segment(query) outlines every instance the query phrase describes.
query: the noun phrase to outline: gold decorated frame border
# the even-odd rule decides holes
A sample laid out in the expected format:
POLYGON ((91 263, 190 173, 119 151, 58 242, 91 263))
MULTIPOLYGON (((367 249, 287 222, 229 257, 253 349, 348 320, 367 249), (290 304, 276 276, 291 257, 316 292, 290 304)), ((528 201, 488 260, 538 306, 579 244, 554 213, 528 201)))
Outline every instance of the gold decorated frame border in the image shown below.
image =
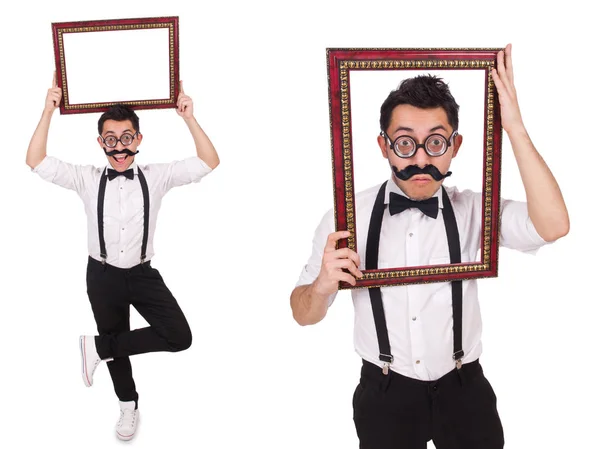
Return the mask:
MULTIPOLYGON (((441 59, 437 60, 425 59, 380 59, 362 60, 339 60, 339 80, 341 124, 344 190, 346 229, 352 233, 347 239, 347 247, 356 252, 356 235, 353 168, 351 134, 349 70, 430 69, 481 69, 486 71, 485 124, 485 143, 484 174, 482 194, 482 217, 481 262, 438 266, 416 267, 408 269, 381 269, 363 272, 363 277, 358 278, 359 283, 355 286, 343 283, 339 287, 348 289, 365 287, 363 281, 368 282, 368 288, 390 285, 389 282, 378 283, 378 281, 407 279, 406 284, 439 282, 434 278, 443 276, 444 280, 465 280, 473 277, 473 273, 484 272, 491 270, 492 246, 493 239, 492 232, 494 153, 495 88, 491 73, 496 64, 495 60, 487 59, 441 59)), ((333 142, 332 135, 332 168, 335 173, 333 142)), ((498 192, 500 179, 500 166, 497 166, 498 192)), ((495 255, 498 259, 499 244, 496 244, 495 255)), ((497 205, 499 211, 500 195, 498 194, 497 205)), ((498 165, 500 165, 500 150, 498 152, 498 165)), ((501 145, 501 133, 497 142, 501 145)), ((501 49, 486 49, 490 51, 498 51, 501 49)), ((433 50, 431 49, 411 49, 415 50, 433 50)), ((338 221, 335 216, 336 230, 338 221)), ((334 215, 338 214, 334 206, 334 215)), ((499 230, 499 219, 497 225, 499 230)))
POLYGON ((57 49, 60 60, 60 71, 63 82, 62 90, 63 94, 63 100, 62 104, 65 111, 105 108, 115 103, 113 102, 100 102, 92 103, 70 104, 68 93, 68 85, 66 73, 66 61, 65 57, 63 35, 69 33, 77 33, 132 30, 153 29, 169 28, 169 98, 164 99, 123 101, 118 103, 133 106, 143 106, 148 107, 164 105, 175 103, 176 99, 176 70, 175 43, 176 39, 174 22, 169 21, 167 22, 137 23, 114 25, 98 25, 57 28, 56 33, 56 41, 57 49))

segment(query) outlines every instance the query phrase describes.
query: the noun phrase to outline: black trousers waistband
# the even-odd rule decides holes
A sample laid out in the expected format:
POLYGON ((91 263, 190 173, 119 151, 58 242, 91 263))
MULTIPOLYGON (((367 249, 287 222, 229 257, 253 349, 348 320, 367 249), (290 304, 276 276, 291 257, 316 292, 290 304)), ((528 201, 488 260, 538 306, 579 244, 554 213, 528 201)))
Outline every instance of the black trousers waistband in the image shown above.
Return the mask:
POLYGON ((387 387, 391 383, 398 383, 407 385, 411 384, 415 386, 429 387, 437 385, 442 385, 448 383, 455 383, 457 378, 462 382, 467 382, 472 379, 483 375, 483 371, 478 359, 469 363, 463 364, 460 370, 454 369, 437 380, 427 381, 411 378, 390 370, 388 375, 383 374, 381 367, 363 359, 363 365, 361 371, 361 379, 377 383, 384 383, 387 387))
POLYGON ((149 260, 143 263, 144 264, 139 264, 129 268, 120 268, 110 264, 106 263, 105 264, 89 256, 88 259, 88 266, 93 269, 105 271, 109 271, 125 273, 132 273, 141 272, 145 268, 151 267, 151 261, 149 260))

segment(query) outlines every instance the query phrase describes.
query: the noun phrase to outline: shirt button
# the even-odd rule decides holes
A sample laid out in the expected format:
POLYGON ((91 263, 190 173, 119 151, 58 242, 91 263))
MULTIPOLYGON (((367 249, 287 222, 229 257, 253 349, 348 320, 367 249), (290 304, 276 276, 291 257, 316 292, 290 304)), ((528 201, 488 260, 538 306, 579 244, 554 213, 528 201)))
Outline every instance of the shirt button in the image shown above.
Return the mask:
POLYGON ((412 321, 416 321, 417 319, 416 315, 415 317, 414 315, 412 318, 412 321))
POLYGON ((125 229, 126 228, 122 228, 123 232, 125 229))
POLYGON ((416 364, 420 364, 420 360, 416 360, 415 364, 416 362, 416 364))
POLYGON ((413 233, 409 233, 409 237, 413 237, 413 233))
POLYGON ((124 187, 120 187, 120 190, 124 189, 122 188, 124 187))
POLYGON ((122 250, 119 252, 123 253, 123 250, 122 250))

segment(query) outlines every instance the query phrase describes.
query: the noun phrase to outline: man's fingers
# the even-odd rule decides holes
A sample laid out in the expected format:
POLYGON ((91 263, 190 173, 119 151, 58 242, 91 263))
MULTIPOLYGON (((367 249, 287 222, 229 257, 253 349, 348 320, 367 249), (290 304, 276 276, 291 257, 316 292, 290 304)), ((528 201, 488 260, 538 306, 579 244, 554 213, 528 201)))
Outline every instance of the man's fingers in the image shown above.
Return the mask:
POLYGON ((330 273, 326 276, 326 280, 323 280, 327 283, 332 283, 345 282, 352 285, 356 285, 356 277, 344 271, 340 270, 335 270, 330 273))
POLYGON ((352 234, 348 231, 338 231, 333 233, 332 233, 328 236, 324 251, 324 252, 328 252, 335 251, 337 246, 336 243, 340 239, 349 237, 352 234))
POLYGON ((314 285, 317 286, 318 284, 318 288, 323 294, 329 295, 333 293, 338 290, 338 282, 345 282, 351 285, 356 285, 356 279, 351 275, 341 270, 337 270, 327 274, 327 275, 323 272, 318 276, 316 280, 314 285))
POLYGON ((328 275, 328 277, 332 277, 337 279, 337 275, 342 272, 343 269, 347 270, 355 276, 359 278, 363 276, 362 272, 361 272, 353 261, 349 259, 334 259, 323 263, 323 267, 325 271, 328 275))
POLYGON ((56 88, 57 86, 57 74, 55 70, 53 73, 53 75, 52 88, 56 88))
MULTIPOLYGON (((514 85, 512 77, 512 62, 510 54, 510 44, 506 50, 498 52, 497 67, 496 72, 498 76, 499 81, 496 79, 494 79, 498 87, 501 83, 507 96, 515 97, 515 92, 514 85)), ((494 69, 491 74, 494 75, 494 69)))
POLYGON ((188 96, 184 94, 180 94, 180 95, 177 101, 177 107, 181 109, 184 105, 187 106, 189 106, 192 102, 191 97, 188 96))
POLYGON ((178 105, 178 111, 182 113, 192 106, 192 101, 189 99, 185 99, 181 101, 180 101, 178 105))
POLYGON ((500 77, 498 73, 495 69, 492 69, 492 77, 496 86, 497 91, 500 96, 506 95, 506 88, 500 77))
POLYGON ((352 250, 348 248, 341 248, 324 254, 323 259, 325 262, 334 260, 339 259, 348 259, 353 261, 356 266, 360 266, 360 259, 357 253, 352 250))
POLYGON ((497 72, 495 68, 493 69, 492 70, 492 78, 497 88, 502 83, 497 72))
POLYGON ((505 54, 505 63, 507 74, 508 77, 512 85, 514 82, 513 72, 512 53, 512 44, 508 44, 506 47, 505 54))
POLYGON ((516 104, 517 100, 515 91, 513 86, 507 85, 508 80, 502 80, 499 75, 495 70, 492 70, 492 77, 496 86, 500 102, 502 106, 507 106, 512 104, 516 104))
POLYGON ((349 265, 347 268, 354 277, 361 278, 363 277, 363 274, 354 263, 350 264, 349 265))
POLYGON ((179 85, 179 89, 180 93, 182 93, 183 95, 184 91, 183 87, 183 83, 180 79, 179 85))
POLYGON ((505 74, 505 56, 504 51, 500 51, 498 54, 497 59, 497 71, 501 78, 504 78, 505 74))
POLYGON ((48 90, 47 100, 46 101, 50 100, 56 108, 57 107, 58 107, 61 101, 62 97, 62 90, 59 88, 52 88, 48 90))
POLYGON ((353 286, 356 285, 356 281, 355 277, 343 272, 341 272, 341 275, 339 281, 348 283, 349 284, 353 286))
POLYGON ((325 269, 329 270, 339 270, 346 269, 358 277, 362 277, 362 272, 358 268, 354 261, 350 259, 336 259, 324 262, 325 269))

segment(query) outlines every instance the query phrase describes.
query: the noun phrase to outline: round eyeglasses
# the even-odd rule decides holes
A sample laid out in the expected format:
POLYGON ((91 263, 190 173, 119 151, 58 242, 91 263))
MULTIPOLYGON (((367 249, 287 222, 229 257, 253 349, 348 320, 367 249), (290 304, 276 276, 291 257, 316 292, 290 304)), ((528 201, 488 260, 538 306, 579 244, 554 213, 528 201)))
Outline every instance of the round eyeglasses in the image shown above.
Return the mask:
POLYGON ((419 145, 412 136, 402 135, 398 137, 392 142, 391 138, 383 131, 381 131, 380 135, 388 140, 390 147, 399 158, 409 158, 415 155, 419 148, 423 148, 430 157, 438 157, 444 155, 452 143, 452 139, 459 133, 455 130, 447 140, 442 134, 432 134, 425 139, 425 143, 419 145))
POLYGON ((115 136, 111 135, 104 138, 101 135, 100 137, 105 145, 109 148, 115 148, 120 141, 123 146, 128 146, 132 144, 135 138, 138 134, 138 131, 134 134, 126 133, 122 134, 120 138, 118 138, 115 136))

